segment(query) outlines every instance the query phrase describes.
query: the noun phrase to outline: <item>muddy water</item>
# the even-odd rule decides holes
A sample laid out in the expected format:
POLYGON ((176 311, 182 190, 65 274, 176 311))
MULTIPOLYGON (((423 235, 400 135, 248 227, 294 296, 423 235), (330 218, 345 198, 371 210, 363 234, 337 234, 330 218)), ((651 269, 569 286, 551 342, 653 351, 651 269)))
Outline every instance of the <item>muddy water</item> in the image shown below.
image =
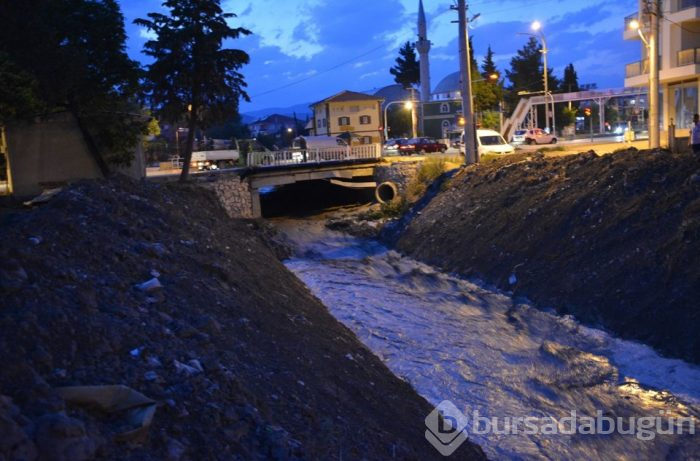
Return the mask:
POLYGON ((376 241, 360 239, 325 229, 323 219, 292 220, 286 219, 274 222, 295 248, 295 256, 285 264, 320 298, 334 316, 350 328, 398 376, 411 383, 418 393, 434 404, 448 399, 467 415, 469 438, 483 447, 490 459, 631 459, 688 459, 700 455, 700 436, 688 434, 692 422, 700 432, 700 368, 679 360, 664 359, 646 346, 613 337, 604 331, 582 326, 571 317, 540 311, 525 303, 518 303, 505 294, 439 271, 389 250, 376 241), (600 428, 591 428, 581 416, 593 416, 600 428), (530 427, 515 419, 529 417, 530 427), (614 428, 613 434, 586 434, 592 432, 608 432, 614 428), (576 412, 577 423, 572 425, 572 411, 576 412), (550 417, 562 423, 556 429, 550 417), (618 427, 631 434, 617 434, 618 427))

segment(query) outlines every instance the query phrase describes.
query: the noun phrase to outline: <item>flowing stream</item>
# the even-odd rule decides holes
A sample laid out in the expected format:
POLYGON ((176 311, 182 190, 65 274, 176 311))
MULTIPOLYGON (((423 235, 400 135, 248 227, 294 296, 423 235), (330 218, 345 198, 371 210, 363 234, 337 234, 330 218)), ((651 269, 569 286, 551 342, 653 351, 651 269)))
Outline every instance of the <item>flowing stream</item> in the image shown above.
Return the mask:
POLYGON ((324 228, 324 219, 284 219, 272 221, 295 249, 295 256, 284 262, 328 308, 331 313, 348 327, 399 377, 411 383, 418 393, 435 405, 448 399, 467 415, 469 439, 482 446, 489 459, 595 459, 608 460, 697 459, 700 455, 700 436, 689 433, 692 425, 700 432, 700 367, 685 362, 661 357, 649 347, 615 337, 603 331, 581 325, 573 318, 539 310, 525 303, 518 303, 505 294, 443 272, 389 250, 375 240, 360 239, 324 228), (598 417, 598 431, 612 434, 584 434, 592 429, 569 424, 572 410, 580 416, 598 417), (537 433, 515 419, 527 417, 539 423, 537 433), (552 416, 561 423, 557 434, 553 425, 540 426, 552 416), (486 422, 475 423, 474 411, 496 429, 486 433, 486 422), (619 434, 619 427, 631 434, 619 434))

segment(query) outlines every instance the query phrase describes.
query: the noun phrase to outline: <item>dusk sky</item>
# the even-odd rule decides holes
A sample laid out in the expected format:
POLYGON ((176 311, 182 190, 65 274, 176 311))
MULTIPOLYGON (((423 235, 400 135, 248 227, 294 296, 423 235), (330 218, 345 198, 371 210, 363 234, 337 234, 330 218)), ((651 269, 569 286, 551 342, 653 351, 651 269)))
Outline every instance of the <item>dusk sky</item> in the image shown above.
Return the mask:
MULTIPOLYGON (((314 102, 344 90, 370 92, 395 82, 388 70, 394 65, 400 45, 407 41, 416 41, 417 0, 225 0, 221 2, 224 10, 239 15, 230 22, 233 27, 243 26, 254 32, 251 36, 231 42, 231 46, 245 50, 251 57, 251 63, 243 68, 252 102, 240 105, 243 113, 273 107, 283 107, 314 102)), ((469 3, 469 16, 481 14, 470 26, 477 59, 481 62, 488 46, 492 46, 499 71, 509 68, 510 60, 529 38, 516 32, 530 32, 530 22, 540 20, 549 50, 548 65, 560 79, 566 64, 573 63, 581 83, 595 83, 600 88, 618 88, 623 86, 625 64, 640 60, 639 42, 622 40, 624 17, 637 12, 637 0, 589 0, 585 2, 566 0, 480 0, 469 3)), ((424 0, 429 34, 432 45, 430 56, 432 88, 447 74, 459 70, 456 13, 449 8, 453 2, 441 0, 424 0)), ((126 22, 129 52, 133 58, 146 62, 141 52, 147 33, 132 24, 132 20, 153 11, 163 11, 160 0, 120 0, 126 22)))

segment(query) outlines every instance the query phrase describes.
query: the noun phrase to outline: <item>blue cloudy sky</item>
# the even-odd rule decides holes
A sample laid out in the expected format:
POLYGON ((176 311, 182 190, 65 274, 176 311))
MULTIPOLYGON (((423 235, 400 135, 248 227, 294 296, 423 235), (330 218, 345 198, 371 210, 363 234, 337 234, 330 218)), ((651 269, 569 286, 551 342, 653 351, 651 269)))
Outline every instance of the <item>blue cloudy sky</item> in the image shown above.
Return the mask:
MULTIPOLYGON (((234 41, 231 46, 247 51, 252 62, 244 68, 251 102, 242 104, 241 111, 246 112, 272 107, 283 107, 313 102, 344 90, 371 91, 394 82, 388 70, 394 64, 400 45, 409 40, 416 41, 417 0, 221 0, 224 10, 238 15, 230 25, 248 27, 254 35, 234 41)), ((532 20, 541 21, 549 50, 549 65, 560 78, 567 63, 573 63, 581 83, 596 83, 599 88, 623 87, 625 64, 639 60, 639 43, 622 40, 624 17, 637 11, 637 0, 591 0, 583 1, 561 0, 477 0, 469 2, 469 15, 480 14, 470 28, 477 59, 481 62, 489 44, 495 53, 496 63, 500 70, 509 68, 510 60, 529 38, 516 32, 528 32, 532 20)), ((432 49, 430 55, 432 88, 446 75, 458 69, 456 12, 449 9, 454 2, 442 0, 424 0, 432 49)), ((127 24, 129 54, 144 62, 140 51, 148 35, 130 22, 134 19, 153 11, 162 11, 161 0, 120 0, 127 24)))

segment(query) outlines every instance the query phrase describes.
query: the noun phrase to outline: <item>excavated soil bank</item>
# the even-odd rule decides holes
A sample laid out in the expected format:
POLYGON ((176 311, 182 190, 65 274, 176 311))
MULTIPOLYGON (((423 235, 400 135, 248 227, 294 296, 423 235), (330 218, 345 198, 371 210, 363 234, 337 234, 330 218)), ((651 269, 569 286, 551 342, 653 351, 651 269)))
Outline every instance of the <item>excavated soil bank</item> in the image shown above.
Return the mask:
MULTIPOLYGON (((268 234, 259 222, 230 220, 210 192, 192 186, 149 184, 116 179, 108 181, 85 182, 69 187, 44 206, 28 211, 4 211, 0 216, 1 233, 0 244, 0 350, 3 356, 0 377, 0 459, 48 459, 77 461, 87 459, 152 460, 218 459, 222 460, 363 459, 443 459, 424 438, 424 418, 433 409, 404 382, 399 380, 281 264, 266 241, 268 234), (111 412, 66 402, 58 387, 121 384, 153 400, 157 409, 149 428, 136 434, 124 411, 111 412)), ((479 448, 464 444, 455 455, 461 459, 484 459, 479 448)))
POLYGON ((462 169, 406 228, 397 245, 400 250, 416 258, 469 277, 476 277, 518 296, 525 296, 543 307, 552 307, 590 324, 602 326, 624 337, 648 343, 664 353, 700 363, 700 307, 700 159, 689 154, 673 155, 665 151, 638 151, 634 148, 601 157, 592 152, 560 157, 546 157, 540 153, 515 155, 462 169))

